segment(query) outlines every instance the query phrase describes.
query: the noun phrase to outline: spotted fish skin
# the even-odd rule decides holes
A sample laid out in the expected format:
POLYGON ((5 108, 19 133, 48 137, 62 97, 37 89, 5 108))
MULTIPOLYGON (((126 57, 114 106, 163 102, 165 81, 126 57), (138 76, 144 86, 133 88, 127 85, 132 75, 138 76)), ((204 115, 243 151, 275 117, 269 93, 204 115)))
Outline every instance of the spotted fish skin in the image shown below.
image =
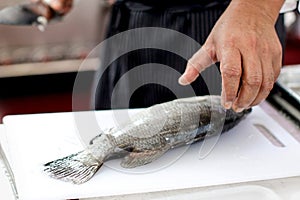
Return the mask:
POLYGON ((102 165, 105 160, 111 159, 117 157, 124 157, 120 165, 125 168, 131 168, 147 164, 155 160, 172 148, 189 144, 202 140, 206 137, 217 135, 232 128, 240 122, 247 114, 251 112, 251 108, 242 112, 237 113, 232 110, 225 110, 221 105, 220 96, 203 96, 201 97, 195 97, 179 99, 172 101, 152 106, 133 116, 128 122, 116 127, 111 128, 92 139, 90 145, 84 150, 75 154, 50 162, 44 165, 44 171, 52 177, 77 184, 83 183, 89 180, 98 170, 102 165))

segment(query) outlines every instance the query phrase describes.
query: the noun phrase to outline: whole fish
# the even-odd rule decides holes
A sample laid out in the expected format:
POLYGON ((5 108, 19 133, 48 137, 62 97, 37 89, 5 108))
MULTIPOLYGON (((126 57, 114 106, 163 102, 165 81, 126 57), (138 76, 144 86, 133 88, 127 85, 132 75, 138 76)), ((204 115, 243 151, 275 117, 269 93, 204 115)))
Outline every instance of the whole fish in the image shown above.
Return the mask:
POLYGON ((70 181, 76 184, 80 184, 89 180, 98 170, 106 160, 118 157, 124 157, 120 165, 125 168, 131 168, 144 165, 157 159, 170 149, 189 144, 202 140, 207 136, 213 136, 226 131, 232 128, 242 120, 252 109, 244 110, 243 112, 237 113, 232 110, 225 110, 221 105, 220 96, 204 96, 197 97, 183 98, 152 106, 138 113, 129 121, 119 126, 108 129, 92 139, 90 143, 84 150, 66 157, 50 162, 44 165, 44 171, 52 177, 66 181, 70 181))

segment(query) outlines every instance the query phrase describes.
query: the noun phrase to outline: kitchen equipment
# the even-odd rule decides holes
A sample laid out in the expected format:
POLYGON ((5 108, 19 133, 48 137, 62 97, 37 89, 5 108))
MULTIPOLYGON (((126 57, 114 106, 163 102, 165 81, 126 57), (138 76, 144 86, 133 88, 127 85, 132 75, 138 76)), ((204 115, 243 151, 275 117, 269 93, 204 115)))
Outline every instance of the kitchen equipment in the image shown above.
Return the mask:
POLYGON ((281 71, 281 73, 277 81, 274 86, 274 88, 269 98, 270 102, 275 105, 278 109, 284 112, 291 118, 299 125, 300 125, 300 65, 295 65, 293 66, 288 66, 284 67, 281 71))

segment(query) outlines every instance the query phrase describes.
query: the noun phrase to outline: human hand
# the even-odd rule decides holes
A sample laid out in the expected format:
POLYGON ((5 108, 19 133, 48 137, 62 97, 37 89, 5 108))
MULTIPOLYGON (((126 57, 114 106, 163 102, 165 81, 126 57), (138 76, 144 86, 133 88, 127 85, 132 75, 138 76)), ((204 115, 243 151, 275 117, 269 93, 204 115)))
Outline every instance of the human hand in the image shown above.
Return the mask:
POLYGON ((188 62, 185 72, 179 79, 179 83, 183 85, 189 84, 195 80, 201 71, 218 61, 220 62, 220 68, 222 79, 222 105, 227 109, 233 108, 237 112, 241 112, 242 110, 258 104, 268 96, 280 72, 282 59, 282 49, 274 25, 284 0, 232 0, 229 6, 217 22, 214 27, 202 48, 197 52, 193 56, 188 62))
POLYGON ((38 14, 39 14, 47 18, 47 19, 51 19, 53 16, 53 11, 58 14, 60 15, 64 15, 68 13, 71 9, 73 4, 73 0, 31 0, 31 2, 35 3, 38 5, 34 11, 38 14))

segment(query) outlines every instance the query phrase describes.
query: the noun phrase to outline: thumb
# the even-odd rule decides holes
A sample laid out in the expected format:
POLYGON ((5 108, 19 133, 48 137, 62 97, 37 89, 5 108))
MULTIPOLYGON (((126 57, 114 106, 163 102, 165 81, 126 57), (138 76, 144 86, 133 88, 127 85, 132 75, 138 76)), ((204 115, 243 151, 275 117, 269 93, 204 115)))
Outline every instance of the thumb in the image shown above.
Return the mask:
POLYGON ((188 61, 185 72, 183 74, 178 80, 179 84, 183 85, 187 85, 191 83, 196 80, 200 73, 215 62, 213 58, 214 56, 213 57, 209 55, 214 55, 216 53, 210 54, 209 54, 205 47, 204 46, 196 52, 188 61))

